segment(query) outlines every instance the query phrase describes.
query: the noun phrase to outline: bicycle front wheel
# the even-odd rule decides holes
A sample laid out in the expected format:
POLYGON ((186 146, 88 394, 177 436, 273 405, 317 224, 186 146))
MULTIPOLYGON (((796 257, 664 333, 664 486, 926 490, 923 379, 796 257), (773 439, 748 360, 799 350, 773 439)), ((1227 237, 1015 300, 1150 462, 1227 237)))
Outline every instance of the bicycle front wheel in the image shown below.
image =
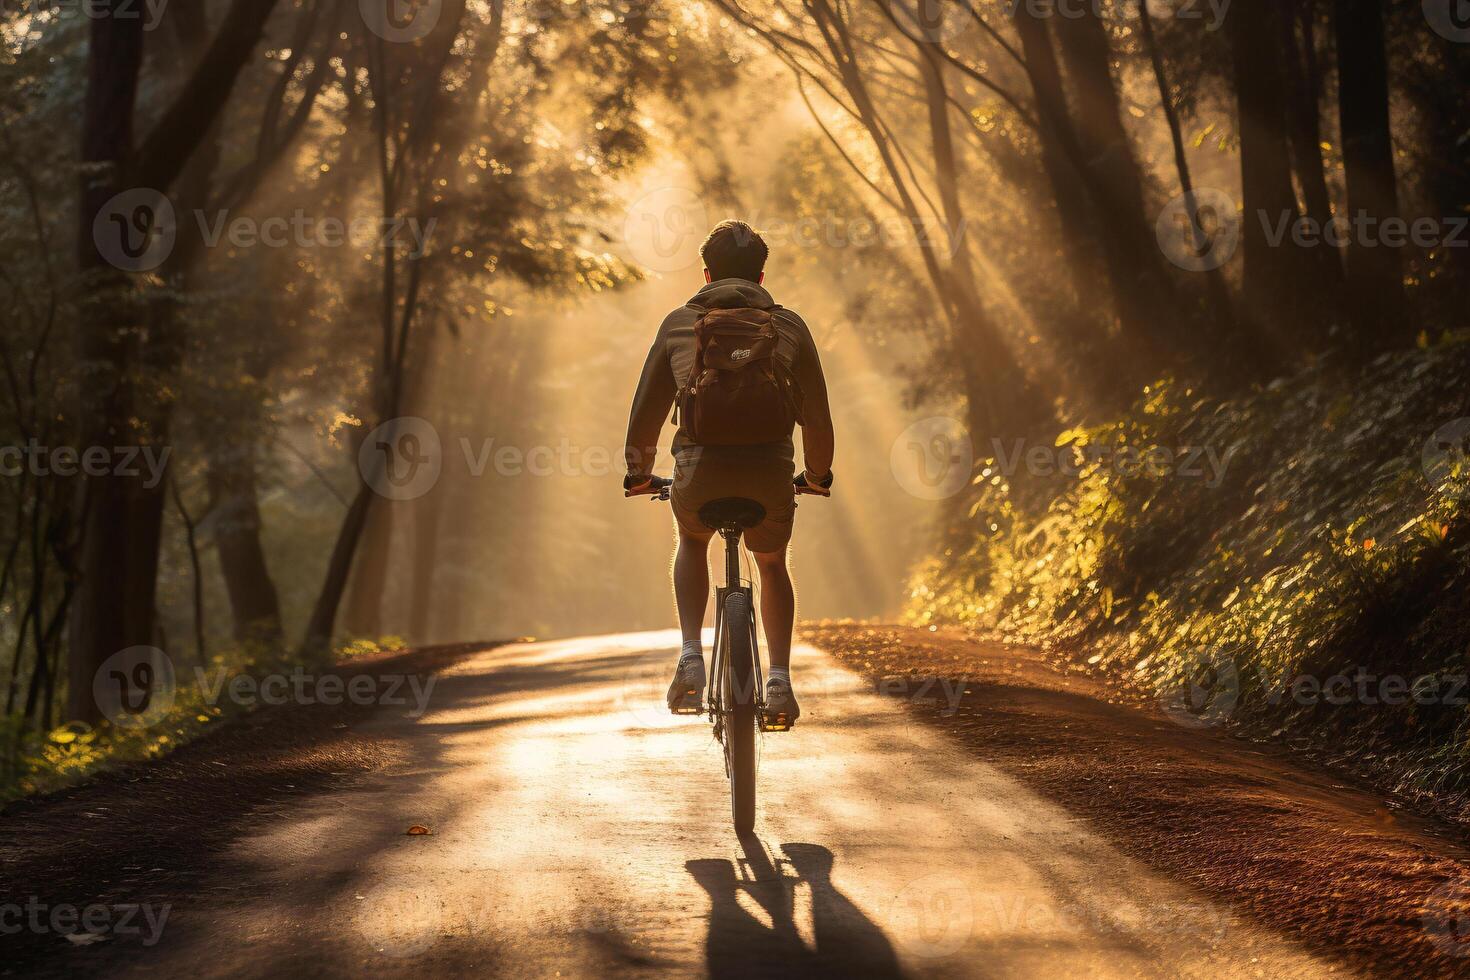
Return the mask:
POLYGON ((727 596, 724 611, 724 631, 727 647, 727 682, 724 686, 725 732, 725 754, 731 789, 732 815, 736 833, 750 833, 754 829, 756 801, 756 703, 753 632, 753 611, 748 591, 738 590, 727 596))

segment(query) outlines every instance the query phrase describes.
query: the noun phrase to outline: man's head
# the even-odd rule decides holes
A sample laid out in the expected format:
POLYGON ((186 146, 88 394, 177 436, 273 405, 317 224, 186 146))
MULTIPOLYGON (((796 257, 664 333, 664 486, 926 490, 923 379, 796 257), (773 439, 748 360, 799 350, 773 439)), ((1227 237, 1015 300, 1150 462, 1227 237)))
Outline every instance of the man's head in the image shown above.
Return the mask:
POLYGON ((768 255, 768 248, 763 238, 747 222, 727 218, 716 225, 701 246, 700 254, 704 263, 707 282, 731 278, 745 279, 758 284, 763 281, 764 268, 768 255))

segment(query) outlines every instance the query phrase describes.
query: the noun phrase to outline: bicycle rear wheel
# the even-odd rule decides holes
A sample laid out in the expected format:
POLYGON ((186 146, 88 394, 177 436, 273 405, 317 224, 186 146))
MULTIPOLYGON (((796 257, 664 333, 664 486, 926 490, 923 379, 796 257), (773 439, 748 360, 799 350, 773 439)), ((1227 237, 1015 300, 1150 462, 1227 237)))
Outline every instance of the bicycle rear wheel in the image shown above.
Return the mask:
POLYGON ((757 723, 753 634, 753 612, 749 592, 736 589, 726 597, 724 609, 724 634, 726 645, 728 675, 723 694, 726 723, 724 744, 731 789, 732 815, 736 832, 743 834, 753 831, 756 805, 756 758, 755 735, 757 723))

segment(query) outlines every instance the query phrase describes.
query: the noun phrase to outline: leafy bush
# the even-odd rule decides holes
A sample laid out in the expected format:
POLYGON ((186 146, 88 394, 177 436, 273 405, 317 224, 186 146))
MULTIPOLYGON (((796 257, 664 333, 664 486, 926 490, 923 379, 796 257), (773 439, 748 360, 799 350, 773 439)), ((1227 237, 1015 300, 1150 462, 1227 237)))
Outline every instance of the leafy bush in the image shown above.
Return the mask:
POLYGON ((1470 348, 1464 336, 1445 336, 1438 344, 1378 358, 1360 377, 1342 377, 1323 365, 1238 400, 1219 403, 1168 382, 1151 387, 1128 416, 1105 425, 1062 432, 1054 444, 1076 475, 1025 473, 1000 456, 984 461, 960 513, 947 530, 944 553, 915 574, 908 617, 917 624, 952 623, 1073 650, 1095 668, 1126 673, 1172 700, 1181 694, 1198 722, 1224 720, 1338 751, 1380 769, 1399 790, 1457 791, 1467 786, 1466 646, 1470 639, 1470 526, 1464 433, 1444 428, 1470 414, 1470 348), (1351 697, 1327 699, 1312 687, 1342 674, 1355 682, 1351 697), (1191 473, 1183 464, 1198 449, 1191 473))
MULTIPOLYGON (((169 712, 148 727, 130 728, 103 721, 94 727, 79 723, 68 723, 39 736, 25 728, 20 714, 0 717, 0 804, 22 796, 47 792, 73 784, 106 767, 161 757, 218 727, 220 723, 252 710, 223 698, 212 704, 202 684, 189 681, 196 669, 192 665, 178 678, 169 712)), ((251 675, 258 679, 272 673, 288 672, 305 666, 280 649, 260 644, 247 644, 216 653, 202 668, 206 674, 223 678, 251 675)), ((403 636, 384 636, 374 640, 359 637, 337 650, 339 662, 404 651, 409 647, 403 636)))

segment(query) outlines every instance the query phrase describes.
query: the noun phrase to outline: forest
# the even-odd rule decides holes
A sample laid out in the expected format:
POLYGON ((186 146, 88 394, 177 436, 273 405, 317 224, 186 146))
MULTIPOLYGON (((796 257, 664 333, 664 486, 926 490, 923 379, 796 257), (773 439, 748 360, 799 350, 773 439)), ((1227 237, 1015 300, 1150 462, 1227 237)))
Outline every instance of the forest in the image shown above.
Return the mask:
POLYGON ((1465 309, 1470 278, 1470 30, 1452 0, 918 0, 663 3, 658 0, 363 0, 15 0, 0 20, 0 271, 4 294, 0 662, 4 688, 0 775, 11 794, 53 786, 112 757, 160 754, 218 722, 222 709, 181 697, 164 729, 130 733, 107 720, 92 683, 121 650, 162 648, 175 664, 249 671, 432 643, 646 626, 667 620, 666 596, 656 584, 661 523, 612 501, 621 469, 616 432, 646 336, 693 287, 687 252, 718 216, 745 215, 772 241, 773 271, 838 361, 839 471, 871 489, 818 518, 808 551, 842 558, 803 608, 835 616, 896 616, 1043 644, 1079 666, 1163 686, 1234 679, 1232 719, 1285 737, 1342 738, 1399 786, 1453 793, 1464 781, 1465 708, 1440 704, 1326 715, 1281 699, 1281 678, 1354 666, 1425 679, 1464 669, 1467 633, 1465 309), (447 477, 429 493, 399 494, 373 448, 383 438, 418 438, 412 420, 428 420, 447 477), (534 446, 561 447, 551 480, 526 478, 534 446), (917 494, 899 462, 914 452, 923 472, 917 494))
POLYGON ((0 0, 0 974, 42 977, 815 977, 1468 977, 1470 961, 1470 11, 1468 0, 0 0))

